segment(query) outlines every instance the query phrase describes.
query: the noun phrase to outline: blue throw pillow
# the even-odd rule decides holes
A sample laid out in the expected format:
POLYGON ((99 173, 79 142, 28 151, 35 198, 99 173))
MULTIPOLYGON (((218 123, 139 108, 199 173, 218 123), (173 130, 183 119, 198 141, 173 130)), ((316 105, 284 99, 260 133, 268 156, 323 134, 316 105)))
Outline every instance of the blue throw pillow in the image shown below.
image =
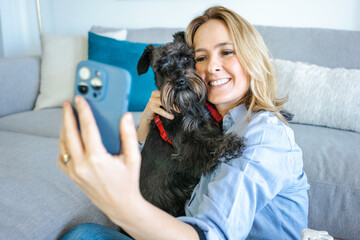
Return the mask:
POLYGON ((121 41, 99 35, 89 32, 88 35, 88 59, 120 67, 129 71, 132 79, 131 89, 129 99, 129 111, 143 111, 151 95, 151 92, 157 89, 155 85, 154 74, 151 68, 148 72, 140 76, 137 73, 137 63, 141 56, 144 50, 148 44, 140 43, 134 43, 126 41, 121 41))

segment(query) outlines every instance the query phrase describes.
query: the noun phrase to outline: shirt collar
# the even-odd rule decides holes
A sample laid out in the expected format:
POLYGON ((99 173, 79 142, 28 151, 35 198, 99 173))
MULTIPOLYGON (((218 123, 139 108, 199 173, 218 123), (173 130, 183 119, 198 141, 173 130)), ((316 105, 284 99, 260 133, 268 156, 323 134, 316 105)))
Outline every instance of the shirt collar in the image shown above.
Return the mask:
POLYGON ((223 128, 223 133, 225 133, 233 126, 235 122, 239 122, 247 113, 247 108, 246 110, 245 104, 240 104, 242 105, 239 105, 230 110, 229 113, 224 116, 223 121, 222 130, 223 128))

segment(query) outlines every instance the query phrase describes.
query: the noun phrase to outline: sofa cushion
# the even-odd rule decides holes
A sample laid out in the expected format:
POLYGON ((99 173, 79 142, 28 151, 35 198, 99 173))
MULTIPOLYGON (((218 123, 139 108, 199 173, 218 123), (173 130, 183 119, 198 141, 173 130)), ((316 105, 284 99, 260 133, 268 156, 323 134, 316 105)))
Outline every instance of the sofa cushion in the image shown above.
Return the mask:
POLYGON ((0 58, 0 117, 17 112, 27 111, 33 109, 38 92, 40 71, 40 59, 37 57, 13 57, 9 58, 0 58))
POLYGON ((82 192, 56 165, 58 150, 58 139, 34 136, 18 133, 0 131, 0 150, 1 154, 0 169, 0 190, 1 194, 0 203, 0 239, 14 240, 21 239, 58 239, 69 230, 80 223, 91 222, 102 224, 111 227, 116 228, 113 224, 82 192))
POLYGON ((337 30, 333 29, 315 28, 287 27, 269 26, 254 25, 262 36, 273 57, 275 58, 284 59, 295 61, 310 62, 317 65, 333 68, 340 67, 348 68, 349 69, 360 68, 360 48, 358 47, 360 40, 360 32, 358 31, 337 30))
MULTIPOLYGON (((42 109, 33 111, 28 111, 10 115, 0 118, 0 130, 5 131, 21 133, 40 136, 54 138, 58 138, 62 125, 62 108, 50 108, 46 109, 42 109)), ((132 112, 135 124, 138 126, 141 116, 141 112, 132 112)))
POLYGON ((360 133, 323 127, 299 124, 291 124, 291 127, 294 131, 296 141, 303 151, 304 169, 308 177, 309 184, 311 185, 309 192, 309 227, 315 229, 328 231, 333 236, 346 239, 358 239, 357 230, 353 226, 360 226, 360 178, 359 174, 360 168, 360 153, 359 149, 360 141, 360 133))
POLYGON ((21 133, 53 138, 59 137, 60 130, 62 125, 62 108, 50 108, 46 109, 42 109, 33 111, 28 111, 10 115, 0 118, 0 130, 5 131, 21 133))
POLYGON ((289 98, 285 108, 295 114, 293 122, 325 126, 360 132, 360 102, 360 70, 355 69, 351 70, 340 68, 333 69, 300 62, 294 62, 286 60, 273 59, 273 63, 278 77, 278 96, 283 97, 288 94, 289 98))
POLYGON ((141 28, 139 29, 128 29, 127 37, 126 40, 128 41, 135 42, 148 43, 146 44, 155 43, 164 43, 171 42, 173 39, 172 35, 177 32, 180 31, 185 31, 185 28, 141 28))

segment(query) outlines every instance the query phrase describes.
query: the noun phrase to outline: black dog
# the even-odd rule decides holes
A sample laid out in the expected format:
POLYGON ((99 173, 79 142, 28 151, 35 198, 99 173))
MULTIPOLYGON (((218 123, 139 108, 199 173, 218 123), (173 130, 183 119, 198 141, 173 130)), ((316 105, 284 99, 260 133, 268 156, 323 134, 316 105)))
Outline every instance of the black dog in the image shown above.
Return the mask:
POLYGON ((157 87, 161 92, 162 107, 167 111, 173 113, 175 118, 170 120, 157 116, 151 123, 151 128, 141 153, 142 159, 140 182, 140 189, 145 199, 174 216, 184 215, 185 204, 199 180, 201 175, 213 170, 217 163, 240 156, 244 147, 243 139, 233 134, 222 135, 222 129, 213 118, 207 106, 211 107, 206 101, 206 86, 204 82, 194 69, 195 64, 193 49, 186 45, 183 32, 179 32, 173 35, 174 41, 161 46, 148 45, 138 63, 137 68, 139 75, 146 73, 151 65, 155 75, 155 82, 157 87))

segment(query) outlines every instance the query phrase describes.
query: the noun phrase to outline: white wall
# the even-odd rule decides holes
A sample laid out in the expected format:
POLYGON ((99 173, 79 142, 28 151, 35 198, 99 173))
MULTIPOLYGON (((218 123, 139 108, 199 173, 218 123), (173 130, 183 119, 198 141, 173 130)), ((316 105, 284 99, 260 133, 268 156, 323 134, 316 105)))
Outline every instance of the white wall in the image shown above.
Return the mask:
MULTIPOLYGON (((185 27, 192 18, 202 13, 207 7, 215 5, 223 5, 235 10, 253 24, 298 27, 313 27, 352 30, 360 30, 360 0, 223 0, 219 1, 209 0, 41 0, 43 28, 44 32, 59 34, 86 34, 92 25, 96 25, 112 27, 128 27, 132 28, 153 27, 185 27)), ((37 24, 35 0, 0 0, 0 27, 2 31, 0 39, 2 39, 4 56, 11 56, 40 54, 40 39, 37 24)))

